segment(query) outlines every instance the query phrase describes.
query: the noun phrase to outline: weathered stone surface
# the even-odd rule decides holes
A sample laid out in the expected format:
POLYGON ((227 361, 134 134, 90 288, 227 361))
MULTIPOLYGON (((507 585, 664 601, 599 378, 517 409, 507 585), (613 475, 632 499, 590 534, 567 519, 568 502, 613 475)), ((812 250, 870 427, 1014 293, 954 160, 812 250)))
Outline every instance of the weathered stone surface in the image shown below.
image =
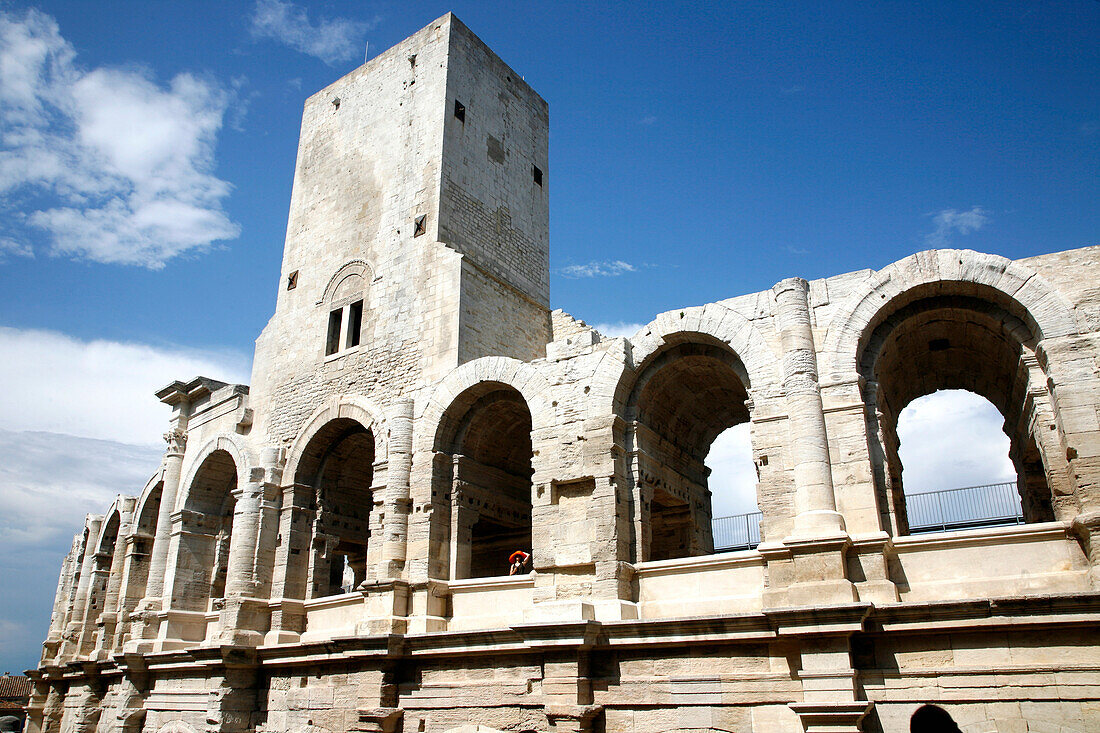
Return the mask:
POLYGON ((607 338, 549 304, 547 104, 449 14, 309 99, 306 104, 275 314, 257 341, 251 388, 201 377, 167 386, 157 396, 172 408, 163 463, 138 497, 120 497, 104 515, 89 516, 63 564, 30 712, 32 731, 134 733, 416 731, 902 731, 919 703, 936 701, 966 730, 1086 731, 1099 728, 1100 375, 1100 247, 1013 260, 964 250, 923 251, 886 267, 807 282, 793 276, 767 291, 660 314, 629 338, 607 338), (897 451, 896 417, 910 400, 942 388, 967 388, 989 398, 1005 415, 1027 524, 910 536, 897 451), (719 432, 744 421, 750 424, 764 542, 758 549, 715 555, 706 455, 719 432), (514 549, 534 555, 520 575, 507 574, 514 549))

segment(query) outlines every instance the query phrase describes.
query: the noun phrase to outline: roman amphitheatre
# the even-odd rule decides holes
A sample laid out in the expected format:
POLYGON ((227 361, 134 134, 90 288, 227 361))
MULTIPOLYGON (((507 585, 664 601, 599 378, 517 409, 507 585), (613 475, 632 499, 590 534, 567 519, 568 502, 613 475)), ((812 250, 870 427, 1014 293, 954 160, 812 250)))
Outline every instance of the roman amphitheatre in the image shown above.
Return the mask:
POLYGON ((251 385, 227 384, 205 376, 172 383, 156 394, 170 409, 163 460, 142 491, 87 517, 64 563, 29 712, 33 733, 253 733, 619 731, 904 731, 918 706, 935 702, 966 732, 1100 730, 1100 595, 1100 247, 1013 260, 967 250, 922 251, 886 266, 807 281, 793 273, 770 290, 662 313, 629 337, 608 338, 549 304, 549 116, 546 102, 452 15, 448 14, 311 97, 306 104, 274 314, 257 340, 251 385), (907 404, 938 389, 965 389, 987 398, 1004 416, 1018 483, 938 499, 936 511, 903 492, 896 419, 907 404), (749 424, 760 514, 730 525, 714 517, 705 460, 716 435, 749 424), (510 554, 530 552, 529 564, 510 574, 510 554))

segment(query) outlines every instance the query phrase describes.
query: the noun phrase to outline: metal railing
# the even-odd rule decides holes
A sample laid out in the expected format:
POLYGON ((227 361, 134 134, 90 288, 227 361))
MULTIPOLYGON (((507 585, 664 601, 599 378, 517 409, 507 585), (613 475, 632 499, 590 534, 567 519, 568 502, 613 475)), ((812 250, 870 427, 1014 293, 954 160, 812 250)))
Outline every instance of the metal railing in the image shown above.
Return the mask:
MULTIPOLYGON (((1017 483, 1007 482, 977 486, 908 494, 905 498, 910 534, 922 533, 988 526, 1024 524, 1017 483)), ((761 512, 713 518, 712 525, 714 552, 722 552, 756 548, 761 542, 760 530, 761 512)))
POLYGON ((760 544, 760 523, 762 515, 759 511, 738 515, 714 518, 712 522, 712 528, 714 547, 715 552, 731 551, 745 549, 751 549, 760 544))
POLYGON ((1009 482, 962 488, 906 494, 905 501, 909 524, 910 534, 987 526, 1023 524, 1023 516, 1016 483, 1009 482))

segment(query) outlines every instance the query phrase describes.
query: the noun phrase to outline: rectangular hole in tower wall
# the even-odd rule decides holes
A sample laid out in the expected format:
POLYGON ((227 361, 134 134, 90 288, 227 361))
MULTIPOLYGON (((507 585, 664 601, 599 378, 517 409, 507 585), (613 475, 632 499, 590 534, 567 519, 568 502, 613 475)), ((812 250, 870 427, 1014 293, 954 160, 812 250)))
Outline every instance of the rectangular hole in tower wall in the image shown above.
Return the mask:
POLYGON ((339 350, 339 341, 342 318, 342 309, 337 309, 330 312, 326 345, 326 356, 334 354, 339 350))
POLYGON ((358 346, 360 342, 360 335, 362 319, 363 305, 363 301, 361 300, 352 304, 349 309, 349 316, 347 342, 346 346, 349 348, 358 346))
POLYGON ((541 187, 543 184, 543 173, 541 169, 537 166, 533 166, 533 179, 534 183, 541 187))
POLYGON ((413 236, 416 237, 420 236, 426 233, 426 215, 421 215, 414 220, 414 232, 413 236))
POLYGON ((461 122, 465 123, 465 106, 461 102, 456 99, 454 105, 454 117, 461 122))

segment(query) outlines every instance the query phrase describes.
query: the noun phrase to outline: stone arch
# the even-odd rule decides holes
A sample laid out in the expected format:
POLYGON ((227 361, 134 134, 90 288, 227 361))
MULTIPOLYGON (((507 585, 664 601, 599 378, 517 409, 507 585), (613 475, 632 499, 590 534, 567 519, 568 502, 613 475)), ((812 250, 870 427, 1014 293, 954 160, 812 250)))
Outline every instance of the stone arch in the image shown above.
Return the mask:
POLYGON ((388 455, 387 429, 383 411, 371 401, 361 395, 335 395, 314 411, 301 427, 288 449, 283 476, 292 481, 297 474, 304 450, 310 442, 324 426, 337 419, 351 419, 374 433, 375 447, 375 460, 385 460, 388 455))
POLYGON ((225 594, 237 496, 239 491, 248 481, 247 453, 233 440, 224 435, 209 440, 198 453, 182 485, 178 516, 179 525, 173 527, 173 533, 179 533, 178 552, 171 594, 171 606, 181 610, 207 612, 218 608, 218 604, 225 594))
MULTIPOLYGON (((1027 522, 1053 518, 1051 484, 1060 483, 1064 460, 1049 429, 1054 428, 1053 403, 1037 352, 1042 339, 1075 332, 1072 312, 1057 293, 1029 269, 1003 258, 962 250, 939 250, 919 253, 887 267, 872 277, 868 287, 842 304, 826 336, 823 360, 829 364, 827 381, 838 383, 860 380, 874 482, 883 529, 899 535, 909 532, 896 427, 901 411, 915 399, 941 389, 964 389, 986 398, 1003 414, 1027 522)), ((943 489, 958 487, 945 476, 943 489)))
POLYGON ((157 733, 197 733, 194 729, 186 723, 181 720, 173 720, 162 725, 157 731, 157 733))
POLYGON ((841 382, 854 377, 862 339, 891 311, 908 304, 907 299, 932 290, 943 292, 954 289, 960 295, 977 290, 987 295, 998 294, 995 298, 1003 305, 1008 305, 1030 330, 1037 340, 1074 334, 1078 332, 1072 309, 1063 297, 1044 279, 1028 267, 1003 257, 966 250, 945 249, 923 251, 900 260, 872 274, 865 286, 840 304, 829 325, 823 350, 822 381, 841 382))
POLYGON ((340 296, 338 292, 348 279, 357 277, 362 280, 362 290, 366 289, 374 279, 374 271, 371 265, 366 260, 356 259, 348 262, 337 269, 330 278, 322 294, 321 298, 317 301, 317 305, 331 302, 335 299, 339 300, 340 296))
POLYGON ((711 494, 708 482, 710 470, 704 462, 717 436, 727 429, 750 421, 750 371, 727 340, 698 330, 677 331, 668 325, 651 329, 636 368, 624 370, 615 389, 615 411, 625 421, 623 470, 634 501, 630 502, 631 554, 639 561, 668 559, 713 553, 711 494), (659 339, 651 333, 664 331, 659 339))
POLYGON ((508 574, 508 554, 515 549, 531 550, 533 492, 536 470, 533 441, 538 432, 556 423, 555 406, 549 401, 549 383, 530 365, 506 357, 488 357, 462 365, 436 386, 420 419, 419 450, 430 454, 433 509, 430 528, 429 572, 432 577, 465 578, 508 574))
POLYGON ((107 554, 113 552, 114 545, 118 538, 125 530, 123 523, 122 496, 118 494, 105 514, 99 535, 96 539, 96 554, 107 554), (110 540, 110 547, 103 546, 110 540))
POLYGON ((417 433, 416 451, 430 451, 434 449, 437 431, 445 413, 459 395, 468 389, 484 382, 497 382, 513 388, 523 397, 531 413, 532 427, 534 433, 557 423, 557 412, 550 398, 550 384, 534 366, 509 357, 491 356, 467 362, 453 370, 433 388, 418 420, 425 428, 417 433))
POLYGON ((620 414, 627 394, 622 391, 631 378, 629 372, 640 373, 648 362, 669 346, 683 341, 712 340, 727 345, 743 364, 747 381, 746 388, 761 388, 771 384, 778 384, 781 380, 778 360, 755 325, 741 313, 721 303, 714 303, 662 313, 629 338, 630 349, 629 353, 632 369, 628 368, 617 380, 612 403, 599 406, 600 414, 616 413, 620 414))
POLYGON ((242 486, 248 482, 248 469, 253 464, 249 451, 244 447, 235 436, 221 435, 210 439, 194 454, 187 472, 181 480, 180 485, 184 490, 180 491, 174 509, 177 511, 185 507, 197 474, 204 463, 212 454, 218 451, 223 451, 231 457, 236 468, 237 480, 237 485, 242 486))
POLYGON ((138 496, 131 525, 131 534, 145 533, 151 538, 155 536, 156 526, 159 515, 159 509, 163 488, 163 469, 156 472, 147 482, 138 496), (151 519, 151 525, 147 520, 151 519))

